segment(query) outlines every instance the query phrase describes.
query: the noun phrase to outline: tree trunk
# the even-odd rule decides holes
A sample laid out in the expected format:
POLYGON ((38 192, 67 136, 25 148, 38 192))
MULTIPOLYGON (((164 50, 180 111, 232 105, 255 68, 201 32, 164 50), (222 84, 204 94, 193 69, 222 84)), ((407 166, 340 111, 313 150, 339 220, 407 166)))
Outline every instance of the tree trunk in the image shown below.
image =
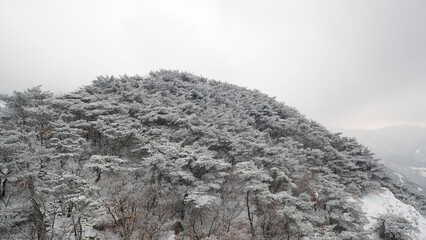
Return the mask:
MULTIPOLYGON (((1 198, 4 198, 6 193, 6 187, 7 179, 6 177, 1 185, 1 198)), ((0 178, 0 182, 1 184, 1 180, 0 178)))
POLYGON ((252 216, 250 210, 250 205, 249 200, 250 192, 249 190, 246 194, 246 203, 248 218, 249 220, 251 233, 253 238, 255 238, 255 233, 254 229, 252 216))
POLYGON ((41 213, 40 208, 38 204, 33 197, 32 199, 31 197, 31 201, 33 205, 33 222, 35 229, 37 233, 37 240, 46 240, 46 235, 47 231, 44 222, 44 215, 45 214, 41 213))

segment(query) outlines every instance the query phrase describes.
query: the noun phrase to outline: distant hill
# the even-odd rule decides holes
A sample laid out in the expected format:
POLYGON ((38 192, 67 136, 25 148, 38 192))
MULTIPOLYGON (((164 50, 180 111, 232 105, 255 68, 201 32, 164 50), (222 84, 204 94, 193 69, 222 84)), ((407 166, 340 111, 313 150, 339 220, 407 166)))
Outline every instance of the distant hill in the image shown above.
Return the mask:
POLYGON ((425 195, 401 181, 375 159, 370 151, 353 139, 332 133, 314 121, 307 119, 295 109, 259 92, 182 72, 161 70, 145 76, 99 77, 90 85, 62 96, 56 96, 37 87, 0 97, 5 104, 0 119, 0 239, 233 239, 317 239, 369 239, 376 235, 407 240, 413 236, 422 237, 416 229, 425 230, 424 221, 413 221, 426 212, 425 195), (371 212, 376 192, 393 200, 379 213, 371 212), (394 215, 393 206, 410 210, 417 218, 394 215), (415 207, 400 207, 407 204, 415 207))
POLYGON ((420 185, 424 189, 426 189, 426 128, 417 126, 405 125, 401 125, 399 126, 394 126, 372 130, 341 130, 346 135, 356 137, 359 142, 370 148, 383 163, 390 168, 398 173, 402 174, 410 180, 420 185))

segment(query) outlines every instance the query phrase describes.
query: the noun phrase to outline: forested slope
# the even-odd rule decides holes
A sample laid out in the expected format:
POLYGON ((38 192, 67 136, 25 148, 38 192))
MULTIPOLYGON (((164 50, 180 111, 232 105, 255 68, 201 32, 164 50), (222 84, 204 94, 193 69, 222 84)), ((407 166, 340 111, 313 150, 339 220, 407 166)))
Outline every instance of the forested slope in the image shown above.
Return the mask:
POLYGON ((71 93, 59 97, 35 88, 1 97, 6 106, 1 111, 0 142, 0 199, 0 239, 164 239, 173 234, 179 239, 300 239, 305 236, 321 236, 327 239, 366 239, 371 233, 363 229, 366 219, 354 200, 383 187, 390 189, 397 198, 411 204, 423 213, 426 209, 423 196, 393 178, 386 168, 379 164, 370 151, 352 139, 333 134, 317 123, 307 119, 296 110, 259 92, 181 72, 160 70, 145 77, 100 77, 91 84, 71 93))

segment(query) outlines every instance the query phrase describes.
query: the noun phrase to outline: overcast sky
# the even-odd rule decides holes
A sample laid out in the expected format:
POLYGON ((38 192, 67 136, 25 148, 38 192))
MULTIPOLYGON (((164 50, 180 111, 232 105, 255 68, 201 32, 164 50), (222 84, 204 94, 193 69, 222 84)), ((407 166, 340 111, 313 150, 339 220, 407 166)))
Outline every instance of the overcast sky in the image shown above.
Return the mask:
POLYGON ((0 93, 23 89, 42 84, 44 90, 62 93, 74 90, 83 85, 87 85, 99 75, 146 75, 150 70, 165 69, 175 69, 189 72, 209 78, 258 89, 297 109, 304 114, 328 127, 355 128, 374 128, 398 124, 414 124, 426 126, 426 0, 370 0, 272 1, 192 0, 148 1, 100 0, 68 1, 0 0, 0 93))

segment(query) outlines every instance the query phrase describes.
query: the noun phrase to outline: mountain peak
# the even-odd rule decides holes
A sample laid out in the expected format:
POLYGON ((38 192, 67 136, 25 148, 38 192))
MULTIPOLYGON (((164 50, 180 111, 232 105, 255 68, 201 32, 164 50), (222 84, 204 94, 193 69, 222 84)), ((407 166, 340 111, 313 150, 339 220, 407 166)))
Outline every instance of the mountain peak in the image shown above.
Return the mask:
MULTIPOLYGON (((0 229, 8 235, 18 238, 30 233, 54 238, 60 234, 74 234, 78 238, 99 236, 128 239, 136 238, 165 239, 171 236, 181 239, 286 239, 308 237, 327 237, 343 239, 365 239, 372 233, 364 229, 367 220, 360 208, 350 200, 385 187, 392 191, 396 197, 414 205, 419 211, 424 211, 424 196, 397 180, 383 165, 373 158, 371 152, 353 139, 333 134, 317 123, 306 118, 296 110, 259 92, 177 71, 160 70, 145 76, 100 77, 90 85, 59 97, 40 91, 24 92, 2 97, 7 109, 1 119, 0 144, 2 196, 1 217, 12 221, 1 221, 0 229)), ((371 231, 381 231, 378 226, 371 231)))

